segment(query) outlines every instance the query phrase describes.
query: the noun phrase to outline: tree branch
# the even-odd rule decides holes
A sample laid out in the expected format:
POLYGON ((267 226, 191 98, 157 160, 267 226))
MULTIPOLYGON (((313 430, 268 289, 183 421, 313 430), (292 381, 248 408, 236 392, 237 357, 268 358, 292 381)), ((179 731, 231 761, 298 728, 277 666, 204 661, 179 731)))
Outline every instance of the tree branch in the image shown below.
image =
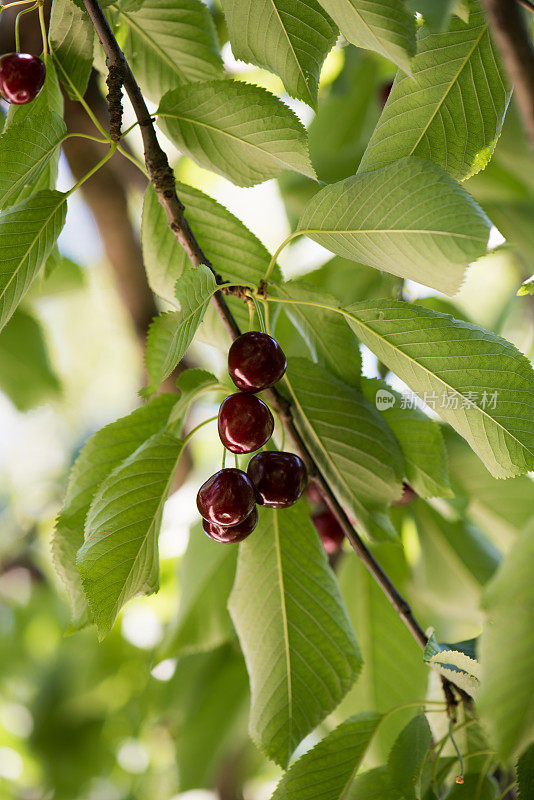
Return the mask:
MULTIPOLYGON (((529 139, 534 150, 534 48, 518 2, 514 2, 510 0, 482 0, 494 35, 516 94, 518 104, 529 139)), ((534 7, 529 3, 522 2, 533 11, 534 7)))
MULTIPOLYGON (((124 87, 129 97, 140 126, 144 147, 145 163, 159 200, 166 212, 170 227, 194 265, 205 264, 213 270, 212 266, 197 242, 184 216, 184 207, 177 196, 174 177, 166 155, 159 145, 154 126, 140 89, 108 24, 97 0, 84 0, 84 4, 91 19, 106 56, 108 64, 121 69, 124 87)), ((290 405, 274 388, 266 393, 270 402, 277 412, 294 446, 306 465, 311 479, 316 483, 354 550, 374 577, 420 646, 424 648, 428 640, 407 602, 398 591, 352 526, 348 517, 336 498, 295 426, 290 405)), ((239 327, 231 313, 221 292, 217 292, 213 301, 224 326, 232 339, 240 335, 239 327)))

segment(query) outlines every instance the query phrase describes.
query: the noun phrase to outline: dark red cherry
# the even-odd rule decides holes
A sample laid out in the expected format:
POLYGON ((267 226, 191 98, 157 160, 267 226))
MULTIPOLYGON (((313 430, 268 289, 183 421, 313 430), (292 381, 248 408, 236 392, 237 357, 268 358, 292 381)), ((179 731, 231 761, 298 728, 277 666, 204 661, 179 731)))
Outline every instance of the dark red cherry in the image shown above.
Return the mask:
POLYGON ((413 488, 407 483, 403 481, 403 493, 399 500, 393 502, 392 505, 395 506, 402 506, 410 504, 416 499, 417 495, 413 488))
POLYGON ((253 394, 240 392, 227 397, 220 406, 218 418, 218 427, 220 439, 226 448, 232 452, 240 454, 250 453, 260 449, 271 437, 274 427, 274 419, 269 409, 264 402, 253 394))
POLYGON ((254 488, 246 474, 241 470, 234 468, 227 468, 214 473, 200 488, 197 495, 197 507, 202 517, 212 523, 226 527, 230 527, 242 523, 253 511, 256 500, 254 488))
POLYGON ((307 480, 307 472, 304 464, 298 456, 291 453, 270 451, 257 453, 249 462, 247 473, 257 492, 257 500, 260 504, 274 508, 284 508, 292 505, 300 498, 306 486, 307 480))
POLYGON ((381 85, 379 91, 378 100, 378 104, 381 110, 383 109, 387 101, 393 86, 393 81, 387 81, 381 85))
POLYGON ((253 511, 244 521, 237 525, 230 527, 226 527, 214 524, 204 519, 202 524, 205 532, 209 537, 218 542, 229 543, 237 543, 248 537, 256 527, 258 519, 257 507, 254 507, 253 511))
POLYGON ((228 367, 230 376, 237 387, 243 392, 257 392, 270 387, 280 380, 284 374, 287 366, 286 358, 278 343, 271 337, 264 333, 253 331, 239 336, 231 345, 228 357, 228 367))
POLYGON ((325 550, 327 554, 334 554, 340 550, 343 542, 344 536, 343 530, 336 519, 330 511, 326 510, 312 516, 312 520, 318 532, 323 544, 325 550))
POLYGON ((9 103, 18 104, 26 104, 33 100, 39 93, 43 86, 46 73, 45 65, 39 58, 25 53, 11 53, 0 57, 0 92, 9 103))

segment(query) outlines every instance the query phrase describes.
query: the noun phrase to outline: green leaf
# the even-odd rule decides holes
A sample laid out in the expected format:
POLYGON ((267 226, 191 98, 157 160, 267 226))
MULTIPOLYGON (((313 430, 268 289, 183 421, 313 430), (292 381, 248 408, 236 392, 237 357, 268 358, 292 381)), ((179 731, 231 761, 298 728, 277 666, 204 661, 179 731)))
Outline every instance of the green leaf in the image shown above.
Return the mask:
MULTIPOLYGON (((339 583, 353 628, 357 632, 363 660, 363 667, 360 677, 335 713, 336 719, 346 715, 370 710, 384 713, 406 703, 422 701, 426 695, 429 671, 423 661, 420 648, 379 585, 360 560, 349 555, 339 565, 339 583)), ((370 748, 370 761, 380 763, 386 758, 394 741, 402 729, 417 712, 417 707, 397 711, 383 720, 370 748)), ((408 571, 401 544, 386 542, 372 546, 372 553, 398 589, 403 593, 408 571)))
POLYGON ((309 518, 305 505, 301 503, 283 511, 260 509, 259 525, 252 537, 240 545, 237 577, 230 599, 229 608, 247 663, 252 695, 250 736, 268 756, 285 767, 296 746, 339 702, 357 677, 361 664, 359 652, 335 579, 328 566, 323 548, 309 518))
POLYGON ((504 481, 495 480, 488 472, 463 439, 450 429, 445 431, 450 471, 455 494, 460 497, 464 495, 467 499, 467 514, 481 526, 502 549, 507 549, 519 533, 534 515, 534 498, 531 479, 526 476, 522 476, 504 481))
MULTIPOLYGON (((185 215, 203 251, 225 281, 258 284, 265 274, 270 261, 270 255, 266 248, 248 228, 221 204, 197 189, 178 182, 176 186, 178 195, 185 206, 185 215)), ((169 227, 165 212, 158 200, 154 188, 149 186, 145 195, 143 211, 142 230, 143 253, 149 282, 154 292, 173 303, 175 296, 174 291, 177 280, 190 264, 188 257, 169 227)), ((280 281, 280 269, 276 267, 269 279, 280 281)))
POLYGON ((395 391, 384 381, 373 379, 363 379, 362 384, 362 391, 369 401, 379 410, 398 441, 404 457, 406 478, 420 497, 452 497, 453 493, 450 487, 447 464, 447 455, 439 424, 432 420, 417 407, 404 402, 402 395, 395 391))
POLYGON ((457 179, 464 179, 484 168, 491 156, 501 129, 510 95, 498 53, 491 40, 484 11, 472 1, 468 24, 455 17, 448 32, 435 34, 424 28, 419 32, 417 54, 412 62, 413 77, 398 74, 378 124, 360 164, 359 171, 366 172, 389 165, 409 155, 431 160, 457 179))
POLYGON ((53 112, 42 112, 26 117, 24 120, 10 124, 0 138, 0 209, 19 201, 22 190, 36 181, 52 158, 59 155, 59 147, 66 133, 66 127, 61 117, 53 112))
POLYGON ((269 69, 280 76, 288 93, 315 108, 321 67, 326 56, 335 43, 337 36, 337 28, 315 0, 269 0, 267 5, 257 4, 252 0, 223 0, 223 8, 228 26, 232 50, 236 58, 269 69))
POLYGON ((454 319, 446 315, 403 302, 378 300, 355 304, 347 308, 348 319, 360 339, 394 372, 430 405, 463 436, 495 477, 509 477, 534 469, 534 374, 528 360, 507 341, 475 325, 454 319))
POLYGON ((205 370, 196 368, 194 369, 187 369, 180 373, 177 379, 177 388, 180 394, 179 398, 175 403, 168 421, 169 430, 177 435, 182 435, 182 428, 188 412, 192 404, 196 398, 212 389, 220 388, 220 383, 214 375, 205 370))
POLYGON ((499 796, 499 790, 498 785, 494 778, 490 775, 481 775, 477 773, 470 773, 465 776, 463 784, 454 784, 449 794, 447 794, 447 800, 464 800, 467 798, 477 798, 477 800, 498 800, 499 796))
POLYGON ((194 84, 169 92, 162 98, 158 111, 158 124, 180 150, 198 164, 227 178, 240 187, 250 186, 278 176, 285 170, 293 170, 315 179, 315 174, 309 159, 306 132, 295 114, 274 95, 260 87, 236 81, 212 81, 206 83, 194 84))
MULTIPOLYGON (((458 598, 458 611, 466 601, 460 586, 454 587, 454 576, 466 588, 466 584, 470 585, 476 594, 471 596, 473 607, 478 605, 478 589, 489 581, 499 566, 501 559, 500 553, 477 527, 464 518, 453 521, 446 519, 429 505, 424 503, 418 503, 413 509, 421 540, 424 540, 422 547, 424 552, 429 548, 435 549, 435 565, 441 560, 443 566, 442 575, 450 587, 451 594, 458 598)), ((435 586, 436 597, 439 597, 441 580, 436 575, 431 578, 435 586)), ((442 586, 443 594, 447 594, 446 588, 442 586)), ((453 597, 451 597, 451 606, 453 606, 453 597)))
POLYGON ((409 278, 452 295, 459 289, 467 264, 486 253, 490 224, 489 220, 471 197, 438 167, 426 161, 411 157, 371 173, 358 175, 325 187, 310 200, 298 224, 298 230, 334 253, 405 278, 409 278))
POLYGON ((519 296, 523 296, 530 295, 534 294, 534 275, 533 275, 522 283, 521 287, 518 289, 517 294, 519 296))
POLYGON ((199 268, 188 269, 176 283, 176 296, 180 304, 180 311, 162 314, 154 320, 150 328, 147 339, 146 360, 150 383, 147 389, 148 393, 156 391, 164 380, 168 377, 184 355, 192 341, 196 331, 203 318, 209 303, 217 287, 214 275, 208 267, 200 264, 199 268))
POLYGON ((151 594, 159 589, 159 564, 157 543, 163 509, 183 447, 183 442, 164 432, 154 434, 112 472, 100 485, 90 505, 85 524, 85 541, 78 553, 77 562, 85 595, 101 640, 109 632, 122 606, 130 599, 139 594, 151 594))
POLYGON ((51 50, 62 82, 70 98, 76 100, 85 94, 93 63, 94 33, 91 21, 87 13, 70 0, 54 0, 50 22, 50 29, 49 34, 51 50))
POLYGON ((357 775, 351 786, 347 790, 344 800, 401 800, 400 795, 393 789, 386 766, 381 766, 357 775))
MULTIPOLYGON (((286 312, 306 343, 314 361, 324 366, 333 374, 350 385, 356 387, 360 386, 361 356, 358 340, 349 326, 341 316, 320 308, 296 304, 284 305, 286 312)), ((303 282, 296 280, 280 286, 270 286, 269 295, 288 299, 311 300, 317 297, 317 291, 303 282)), ((328 304, 336 305, 336 299, 321 292, 322 301, 328 304)))
POLYGON ((57 520, 52 543, 52 553, 55 566, 67 589, 72 609, 72 626, 75 630, 88 622, 87 602, 82 589, 75 556, 84 541, 84 525, 88 510, 99 486, 110 474, 117 467, 150 437, 165 427, 171 410, 176 402, 176 395, 165 394, 155 398, 134 411, 99 430, 88 440, 77 459, 70 473, 63 508, 57 520))
POLYGON ((181 0, 180 5, 173 0, 144 0, 138 10, 119 9, 118 20, 121 24, 121 39, 125 56, 145 95, 157 104, 164 93, 179 85, 197 81, 204 81, 217 78, 222 72, 222 62, 219 54, 215 28, 209 9, 199 0, 181 0))
POLYGON ((58 395, 60 390, 60 383, 51 366, 44 334, 39 321, 31 314, 20 308, 13 315, 0 334, 0 389, 7 394, 18 409, 24 411, 58 395))
POLYGON ((234 581, 238 548, 230 546, 226 547, 211 540, 204 532, 201 525, 196 525, 191 529, 188 547, 181 563, 180 576, 180 604, 178 613, 163 648, 166 657, 177 657, 216 648, 233 637, 234 633, 232 623, 226 607, 226 603, 234 581))
POLYGON ((329 482, 341 502, 355 518, 357 524, 371 536, 379 535, 373 522, 372 510, 384 511, 386 505, 400 497, 402 493, 403 458, 395 438, 380 415, 357 390, 343 383, 320 367, 305 359, 292 359, 289 363, 286 379, 293 405, 295 424, 317 462, 322 473, 329 482))
POLYGON ((247 674, 242 655, 235 647, 225 646, 211 652, 179 659, 175 674, 169 686, 168 714, 176 743, 176 765, 178 769, 179 792, 185 792, 202 787, 214 785, 228 763, 235 755, 236 748, 246 739, 246 717, 248 694, 247 674))
POLYGON ((532 565, 534 561, 534 538, 531 531, 525 530, 516 541, 495 577, 486 587, 483 598, 483 606, 487 615, 481 638, 480 657, 482 672, 480 696, 478 705, 481 721, 485 724, 499 756, 504 760, 520 755, 534 740, 534 694, 532 690, 532 677, 534 673, 534 629, 532 622, 534 611, 534 584, 532 580, 532 565))
POLYGON ((0 216, 0 331, 10 318, 50 253, 64 225, 67 205, 66 195, 58 192, 45 190, 4 211, 0 216))
POLYGON ((416 31, 415 18, 402 0, 321 0, 321 4, 335 21, 344 37, 350 42, 358 47, 375 51, 390 59, 406 72, 410 74, 410 59, 415 54, 416 46, 415 35, 416 31))
POLYGON ((519 796, 520 800, 528 800, 530 791, 534 783, 534 744, 532 744, 523 754, 517 762, 516 770, 518 782, 519 796))
POLYGON ((370 712, 351 717, 336 728, 291 766, 281 779, 271 799, 274 800, 339 800, 346 797, 346 791, 354 778, 372 738, 382 717, 375 713, 370 712))
POLYGON ((422 768, 429 748, 432 742, 431 730, 424 714, 420 714, 410 721, 399 735, 391 751, 388 761, 388 770, 390 779, 393 786, 402 796, 406 800, 417 800, 420 796, 419 786, 422 768))

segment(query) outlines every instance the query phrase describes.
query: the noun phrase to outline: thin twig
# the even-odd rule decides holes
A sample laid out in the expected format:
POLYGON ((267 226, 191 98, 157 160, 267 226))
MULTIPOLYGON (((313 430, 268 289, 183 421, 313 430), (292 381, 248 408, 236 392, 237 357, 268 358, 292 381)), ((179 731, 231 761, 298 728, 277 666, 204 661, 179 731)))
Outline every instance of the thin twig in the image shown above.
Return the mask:
POLYGON ((534 3, 529 0, 517 0, 517 2, 529 11, 534 13, 534 3))
MULTIPOLYGON (((176 193, 175 180, 166 155, 159 145, 154 126, 140 89, 104 16, 97 0, 83 0, 104 50, 108 64, 121 68, 124 81, 124 87, 130 99, 142 133, 145 161, 151 182, 166 213, 169 225, 194 265, 206 264, 220 280, 195 238, 184 216, 184 207, 176 193)), ((354 550, 378 583, 422 649, 426 646, 427 638, 406 600, 398 591, 355 530, 341 505, 337 500, 302 438, 295 424, 289 403, 273 388, 266 393, 270 403, 275 409, 294 446, 306 465, 310 478, 316 483, 354 550)), ((220 291, 212 298, 223 324, 232 339, 236 338, 241 332, 220 291)))
POLYGON ((511 2, 511 0, 482 0, 493 32, 515 92, 524 124, 532 146, 534 149, 534 48, 518 2, 511 2))

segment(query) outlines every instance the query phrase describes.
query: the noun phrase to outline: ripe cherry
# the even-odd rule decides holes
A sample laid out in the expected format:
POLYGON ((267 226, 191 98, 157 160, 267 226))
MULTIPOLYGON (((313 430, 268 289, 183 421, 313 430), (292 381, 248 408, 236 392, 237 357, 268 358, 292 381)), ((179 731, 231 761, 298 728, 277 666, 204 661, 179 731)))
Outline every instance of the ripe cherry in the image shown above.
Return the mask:
POLYGON ((340 550, 343 542, 344 536, 343 530, 336 519, 330 511, 328 510, 313 515, 312 520, 316 528, 323 543, 324 548, 327 554, 334 554, 340 550))
POLYGON ((256 527, 258 519, 258 514, 256 506, 249 516, 241 523, 231 527, 227 527, 213 524, 207 520, 203 520, 203 529, 209 537, 218 542, 229 543, 237 543, 248 537, 256 527))
POLYGON ((239 454, 250 453, 260 449, 271 437, 274 427, 274 419, 269 409, 264 402, 253 394, 240 392, 227 397, 220 406, 218 418, 218 427, 220 439, 226 448, 232 452, 239 454))
POLYGON ((258 494, 257 500, 260 504, 274 508, 284 508, 292 505, 300 498, 306 486, 307 476, 305 465, 299 457, 291 453, 269 451, 257 453, 249 462, 247 473, 258 494))
POLYGON ((237 387, 243 392, 259 392, 274 385, 284 375, 287 365, 286 357, 279 345, 273 338, 262 332, 252 331, 239 336, 231 345, 228 357, 228 367, 230 376, 237 387))
POLYGON ((256 500, 254 488, 246 474, 241 470, 234 468, 227 468, 214 473, 200 488, 197 495, 197 508, 204 519, 217 525, 229 527, 242 523, 253 511, 256 500))
POLYGON ((0 92, 9 103, 18 104, 25 104, 30 102, 38 95, 44 84, 46 69, 44 63, 37 57, 24 53, 11 53, 0 57, 0 92))

